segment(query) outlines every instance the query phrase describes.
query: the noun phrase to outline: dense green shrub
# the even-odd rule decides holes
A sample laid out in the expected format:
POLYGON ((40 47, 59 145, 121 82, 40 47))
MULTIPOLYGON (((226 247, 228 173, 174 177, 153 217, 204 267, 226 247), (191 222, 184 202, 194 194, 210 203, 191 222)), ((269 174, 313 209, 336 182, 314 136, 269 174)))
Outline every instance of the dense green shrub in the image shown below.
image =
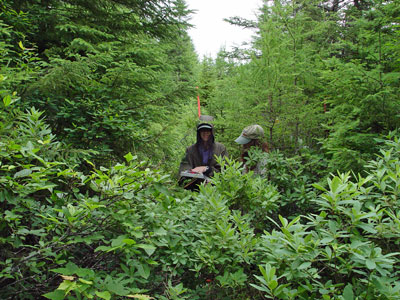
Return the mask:
MULTIPOLYGON (((214 177, 213 183, 201 187, 198 193, 181 190, 174 186, 167 175, 151 168, 129 153, 124 157, 126 162, 98 169, 86 159, 85 152, 69 156, 41 118, 42 113, 34 110, 23 113, 7 108, 2 112, 0 197, 1 219, 0 226, 1 260, 0 285, 3 298, 35 299, 43 295, 50 299, 68 299, 97 297, 107 299, 125 296, 162 299, 262 299, 259 289, 267 298, 288 299, 353 299, 358 296, 367 299, 395 299, 399 297, 398 240, 400 235, 398 210, 399 182, 399 138, 395 133, 382 149, 378 159, 368 164, 369 175, 352 182, 349 173, 328 178, 326 187, 314 183, 314 187, 322 193, 311 199, 318 191, 311 191, 304 200, 302 193, 292 197, 313 205, 315 214, 292 215, 290 220, 279 215, 281 211, 287 212, 287 203, 277 189, 290 186, 291 177, 282 176, 275 180, 256 176, 251 172, 242 175, 243 166, 232 160, 221 161, 222 172, 214 177), (93 171, 84 173, 75 170, 74 165, 85 162, 93 171), (261 276, 257 275, 256 265, 260 265, 261 276)), ((303 171, 299 164, 290 164, 276 152, 276 166, 283 166, 281 174, 285 175, 291 165, 303 171)))
POLYGON ((359 176, 352 182, 348 173, 329 178, 327 188, 314 184, 323 193, 313 201, 320 213, 298 216, 290 222, 280 216, 280 222, 273 231, 265 233, 260 251, 264 253, 265 266, 260 264, 261 276, 257 276, 260 284, 255 287, 264 292, 267 298, 274 299, 359 299, 396 299, 400 298, 399 269, 399 251, 398 240, 400 233, 398 209, 399 209, 399 151, 400 141, 397 135, 387 142, 388 149, 381 151, 382 155, 376 160, 369 163, 370 175, 366 177, 359 176))
POLYGON ((215 62, 204 59, 198 91, 209 114, 216 116, 217 140, 225 143, 231 154, 239 156, 239 148, 232 142, 244 126, 257 122, 266 129, 271 149, 283 149, 266 153, 251 151, 247 165, 261 164, 265 171, 260 175, 243 172, 243 165, 231 159, 220 161, 222 172, 215 175, 212 184, 201 186, 199 192, 182 191, 159 167, 169 171, 177 167, 186 147, 194 141, 197 118, 194 91, 197 59, 186 31, 189 14, 184 1, 52 1, 0 1, 0 299, 154 299, 167 300, 346 299, 400 299, 400 215, 399 211, 400 175, 400 139, 395 131, 383 142, 381 135, 399 126, 398 78, 398 6, 396 2, 348 2, 341 8, 319 3, 269 2, 263 7, 258 24, 242 23, 258 28, 260 35, 247 55, 249 65, 234 54, 227 58, 220 54, 215 62), (355 176, 350 170, 364 172, 355 176), (379 157, 367 163, 377 152, 379 157))
POLYGON ((64 299, 64 294, 74 298, 98 296, 106 299, 111 295, 125 295, 138 292, 144 287, 153 286, 147 283, 151 266, 157 263, 149 258, 156 248, 149 237, 156 228, 143 227, 142 212, 150 212, 151 208, 138 212, 141 202, 151 203, 154 198, 164 198, 157 190, 167 177, 149 169, 130 154, 125 156, 127 163, 117 165, 109 169, 103 168, 97 170, 92 166, 93 173, 85 175, 68 167, 85 161, 85 152, 78 152, 71 155, 55 137, 41 118, 42 113, 35 110, 23 113, 6 108, 1 112, 0 173, 0 197, 1 219, 0 225, 1 263, 0 284, 2 298, 36 299, 47 292, 46 297, 53 299, 64 299), (58 286, 58 290, 51 292, 58 286))
POLYGON ((313 211, 313 206, 310 201, 315 197, 315 192, 312 187, 312 183, 319 181, 323 173, 322 169, 323 163, 321 158, 311 153, 306 149, 299 155, 288 157, 281 152, 277 150, 266 153, 258 149, 250 149, 249 155, 246 159, 246 165, 250 167, 258 165, 261 174, 259 174, 264 182, 263 186, 267 183, 275 186, 280 194, 279 205, 279 213, 283 216, 288 217, 313 211))
MULTIPOLYGON (((126 163, 107 168, 93 169, 92 174, 84 174, 73 170, 59 153, 61 146, 41 118, 41 113, 33 110, 22 114, 11 123, 12 131, 2 132, 1 199, 1 248, 2 268, 0 281, 3 297, 35 298, 47 292, 46 297, 52 299, 99 296, 108 299, 113 295, 121 296, 149 291, 154 295, 166 295, 177 292, 181 283, 197 293, 208 280, 213 280, 213 284, 208 284, 213 293, 227 296, 233 291, 245 288, 246 279, 255 255, 254 249, 257 242, 250 223, 253 208, 247 207, 248 217, 237 210, 231 210, 229 206, 240 208, 240 202, 235 203, 231 197, 239 189, 250 195, 259 194, 258 201, 266 207, 275 207, 276 191, 260 194, 260 186, 248 177, 240 177, 240 169, 238 165, 227 166, 225 172, 235 174, 236 183, 222 190, 225 182, 221 179, 212 186, 202 187, 199 194, 178 193, 173 191, 167 176, 147 168, 145 162, 139 162, 131 154, 125 155, 126 163)), ((85 157, 75 157, 75 163, 85 157)))

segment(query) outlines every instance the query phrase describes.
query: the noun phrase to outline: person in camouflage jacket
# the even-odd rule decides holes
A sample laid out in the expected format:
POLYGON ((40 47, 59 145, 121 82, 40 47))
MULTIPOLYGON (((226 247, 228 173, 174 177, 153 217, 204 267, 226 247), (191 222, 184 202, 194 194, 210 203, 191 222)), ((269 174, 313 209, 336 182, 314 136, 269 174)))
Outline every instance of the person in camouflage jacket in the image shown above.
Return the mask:
POLYGON ((264 129, 259 125, 255 124, 244 128, 241 134, 235 141, 237 143, 243 146, 242 149, 241 160, 245 165, 244 173, 248 173, 251 169, 256 175, 262 175, 266 172, 265 165, 266 164, 265 160, 260 160, 257 164, 252 167, 247 167, 249 166, 245 164, 247 159, 249 150, 253 147, 257 147, 264 152, 269 152, 268 143, 262 143, 261 140, 264 136, 264 129))

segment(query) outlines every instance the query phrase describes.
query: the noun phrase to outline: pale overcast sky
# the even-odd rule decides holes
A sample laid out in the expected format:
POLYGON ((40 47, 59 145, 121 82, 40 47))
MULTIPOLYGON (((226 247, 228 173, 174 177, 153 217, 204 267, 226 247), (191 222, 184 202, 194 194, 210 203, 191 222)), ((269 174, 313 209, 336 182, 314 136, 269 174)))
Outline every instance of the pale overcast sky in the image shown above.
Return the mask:
POLYGON ((223 21, 223 19, 235 16, 243 17, 243 18, 255 20, 258 9, 262 4, 264 0, 185 0, 190 9, 197 10, 190 21, 195 27, 189 30, 189 34, 192 39, 200 59, 205 55, 211 55, 214 59, 218 51, 224 46, 228 51, 232 45, 239 46, 242 42, 251 40, 252 30, 240 28, 223 21))

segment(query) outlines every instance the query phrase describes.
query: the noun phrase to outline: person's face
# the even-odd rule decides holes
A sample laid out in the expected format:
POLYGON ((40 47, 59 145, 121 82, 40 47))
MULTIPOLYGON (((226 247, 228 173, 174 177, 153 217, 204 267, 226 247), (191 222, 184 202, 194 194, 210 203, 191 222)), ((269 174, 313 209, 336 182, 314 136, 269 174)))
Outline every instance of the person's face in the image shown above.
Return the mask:
POLYGON ((251 146, 251 142, 248 143, 243 145, 243 149, 246 150, 250 149, 252 145, 251 146))
POLYGON ((256 144, 256 141, 254 140, 252 140, 248 143, 243 145, 243 149, 246 150, 250 149, 250 148, 256 144))
POLYGON ((200 130, 200 136, 202 140, 202 141, 207 142, 210 138, 211 134, 211 130, 200 130))

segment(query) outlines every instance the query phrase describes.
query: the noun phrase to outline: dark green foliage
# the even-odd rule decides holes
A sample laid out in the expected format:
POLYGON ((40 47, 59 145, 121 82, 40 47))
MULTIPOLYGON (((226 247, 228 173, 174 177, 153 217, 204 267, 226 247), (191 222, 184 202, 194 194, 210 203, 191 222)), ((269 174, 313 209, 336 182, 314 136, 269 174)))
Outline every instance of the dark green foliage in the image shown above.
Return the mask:
MULTIPOLYGON (((68 168, 65 163, 56 160, 60 151, 60 143, 56 142, 45 124, 39 119, 40 113, 34 111, 20 116, 20 121, 16 120, 12 131, 2 135, 1 152, 1 207, 2 211, 1 234, 1 254, 3 265, 1 276, 2 296, 35 299, 63 281, 60 287, 67 294, 76 289, 79 295, 86 296, 101 293, 123 295, 140 290, 140 278, 145 278, 151 264, 148 258, 156 248, 147 241, 141 226, 135 221, 140 217, 137 211, 137 202, 131 200, 135 197, 140 200, 139 193, 148 189, 149 184, 157 186, 161 182, 165 181, 166 177, 146 169, 143 163, 136 162, 131 154, 126 155, 127 165, 119 164, 110 169, 94 170, 92 174, 86 175, 68 168), (127 269, 136 266, 139 270, 139 278, 131 277, 129 283, 138 281, 136 289, 128 289, 125 275, 114 273, 123 260, 127 269), (68 276, 79 276, 79 284, 71 281, 68 276), (134 251, 129 254, 128 248, 134 251), (116 257, 113 253, 120 253, 116 257), (63 279, 58 274, 65 276, 63 279)), ((58 291, 47 295, 52 299, 58 299, 58 291)))
MULTIPOLYGON (((40 118, 41 113, 34 110, 23 114, 8 115, 11 130, 2 132, 1 197, 2 221, 0 227, 2 268, 0 280, 2 297, 36 298, 43 294, 50 299, 75 298, 97 296, 106 299, 130 295, 149 295, 161 299, 229 299, 232 295, 262 299, 256 290, 280 299, 326 299, 350 293, 368 299, 380 297, 397 297, 396 279, 398 275, 397 264, 397 206, 399 190, 399 137, 394 134, 381 151, 381 156, 367 166, 370 175, 352 182, 346 173, 327 179, 327 187, 313 185, 323 193, 315 198, 316 190, 303 194, 292 183, 293 178, 298 186, 307 185, 307 163, 302 165, 295 159, 286 159, 279 153, 267 154, 268 164, 273 170, 268 171, 269 181, 260 177, 254 178, 252 172, 242 176, 242 166, 232 161, 222 162, 222 173, 217 175, 212 185, 202 186, 199 193, 190 193, 176 190, 167 177, 158 171, 149 169, 146 164, 129 153, 125 157, 126 162, 108 168, 102 167, 86 174, 73 170, 59 154, 60 143, 56 141, 47 126, 40 118), (316 214, 305 213, 289 221, 278 214, 287 213, 288 200, 301 205, 292 215, 313 203, 316 214), (262 278, 253 266, 261 263, 262 278), (279 195, 272 182, 282 191, 279 195)), ((74 158, 75 163, 83 160, 82 154, 74 158)), ((257 154, 249 156, 254 162, 257 154)), ((3 121, 8 114, 3 112, 3 121)))
POLYGON ((250 167, 257 165, 259 172, 259 176, 269 183, 275 186, 280 194, 279 205, 279 214, 285 217, 291 217, 301 213, 310 213, 314 211, 313 206, 310 201, 315 197, 315 192, 312 188, 312 184, 322 179, 324 173, 323 168, 327 165, 323 163, 323 158, 315 155, 311 155, 307 149, 303 149, 301 155, 293 156, 289 158, 284 156, 284 154, 278 151, 273 151, 269 153, 262 152, 258 149, 251 149, 245 163, 250 167))
POLYGON ((400 139, 396 131, 386 134, 399 127, 399 51, 398 42, 399 2, 354 1, 350 2, 281 1, 265 2, 257 24, 233 18, 230 22, 243 26, 257 27, 258 32, 251 49, 219 53, 217 59, 204 58, 200 66, 186 31, 190 12, 183 1, 104 0, 100 1, 0 1, 0 299, 158 299, 162 300, 269 299, 400 299, 399 246, 400 139), (196 91, 201 96, 203 114, 215 115, 216 138, 227 146, 232 157, 220 162, 222 171, 196 193, 183 190, 170 179, 186 147, 194 141, 196 118, 196 91), (233 142, 244 127, 255 122, 264 127, 271 152, 251 151, 246 166, 257 171, 243 174, 244 166, 235 160, 241 149, 233 142))
MULTIPOLYGON (((262 9, 257 26, 258 30, 252 49, 245 51, 236 59, 247 58, 231 66, 217 82, 211 97, 207 101, 208 106, 218 108, 215 113, 223 119, 217 121, 238 135, 245 126, 256 123, 265 127, 270 148, 279 149, 285 153, 296 154, 305 145, 316 151, 321 151, 321 146, 328 162, 328 171, 333 172, 339 169, 343 171, 351 169, 359 173, 367 161, 373 158, 378 149, 373 139, 399 127, 398 74, 398 53, 395 45, 398 38, 398 18, 399 4, 395 1, 358 3, 347 2, 342 5, 327 2, 324 11, 320 4, 312 1, 267 2, 262 9)), ((213 72, 217 74, 221 63, 216 61, 213 72)), ((231 144, 234 136, 228 132, 226 141, 231 144)), ((226 58, 226 66, 231 62, 226 58)))
MULTIPOLYGON (((314 3, 269 3, 264 6, 263 12, 259 17, 257 37, 253 44, 253 48, 243 54, 248 60, 237 61, 228 59, 223 60, 222 54, 215 63, 213 73, 219 75, 216 87, 207 101, 208 107, 212 108, 211 112, 223 119, 217 121, 238 135, 244 127, 255 123, 263 126, 266 131, 266 137, 271 147, 281 149, 289 153, 296 153, 303 143, 316 148, 316 138, 325 135, 320 125, 324 118, 322 100, 315 94, 319 92, 318 80, 319 72, 318 68, 310 67, 317 65, 321 57, 327 55, 327 42, 321 43, 320 38, 331 30, 333 21, 328 18, 324 20, 324 14, 313 7, 314 3)), ((231 138, 231 131, 225 134, 231 138)))
POLYGON ((346 7, 347 25, 343 30, 345 33, 338 44, 342 49, 342 54, 326 60, 322 78, 324 86, 323 97, 327 101, 329 113, 326 127, 330 131, 327 139, 323 141, 323 147, 329 152, 331 161, 331 169, 347 170, 351 168, 356 171, 370 159, 377 150, 374 140, 377 136, 398 128, 399 124, 398 112, 400 108, 398 99, 399 89, 399 76, 396 63, 397 55, 392 49, 393 40, 397 38, 397 28, 395 24, 398 20, 398 3, 390 1, 383 3, 369 3, 370 7, 346 7))
POLYGON ((127 43, 132 35, 147 35, 160 38, 168 36, 174 31, 178 30, 179 26, 185 26, 186 22, 184 17, 189 12, 182 5, 181 1, 174 2, 168 1, 144 1, 136 0, 116 1, 112 0, 100 1, 81 1, 77 0, 65 1, 10 1, 10 7, 17 12, 27 12, 34 26, 30 30, 30 40, 38 46, 40 54, 50 49, 63 56, 75 53, 85 54, 99 51, 98 46, 116 42, 127 43))
POLYGON ((193 47, 186 33, 188 11, 183 1, 170 2, 150 1, 96 1, 89 3, 78 1, 61 2, 54 1, 44 2, 11 1, 9 5, 9 12, 17 12, 24 15, 33 26, 25 28, 23 33, 37 48, 39 55, 44 59, 36 78, 18 90, 21 96, 23 109, 28 109, 32 106, 44 111, 55 134, 67 143, 79 148, 94 149, 99 153, 95 160, 97 164, 107 164, 104 160, 122 160, 125 153, 130 150, 143 157, 153 156, 154 161, 162 160, 169 154, 164 142, 159 142, 161 133, 167 129, 171 116, 186 98, 194 95, 194 82, 193 71, 196 60, 193 47), (163 154, 156 148, 164 148, 163 154))
POLYGON ((399 164, 398 150, 399 140, 396 135, 392 141, 387 142, 388 150, 381 149, 382 156, 368 164, 370 175, 363 177, 359 176, 356 181, 351 181, 349 174, 339 174, 328 179, 328 187, 313 185, 323 193, 313 202, 318 208, 319 214, 300 216, 289 222, 281 217, 276 230, 266 233, 263 238, 266 265, 259 266, 263 276, 256 276, 260 283, 256 288, 266 293, 268 299, 330 299, 337 299, 341 296, 348 300, 357 297, 365 299, 395 299, 399 297, 398 266, 399 247, 396 241, 399 235, 398 220, 398 189, 393 186, 398 184, 399 168, 394 166, 399 164))
POLYGON ((198 85, 199 90, 197 91, 199 96, 201 100, 201 105, 208 108, 208 109, 213 116, 215 116, 216 112, 211 106, 210 102, 210 98, 212 97, 215 92, 215 85, 217 82, 217 73, 213 60, 209 57, 204 57, 201 63, 201 70, 199 76, 199 87, 198 85))
MULTIPOLYGON (((126 163, 116 165, 110 168, 93 169, 92 174, 84 174, 68 168, 66 164, 57 160, 60 145, 40 118, 40 113, 33 111, 22 115, 11 133, 2 136, 1 194, 3 219, 1 226, 2 260, 4 264, 0 280, 3 297, 36 298, 47 291, 46 297, 54 300, 69 294, 73 297, 96 295, 125 295, 151 290, 152 294, 163 293, 173 293, 179 287, 171 285, 164 291, 159 287, 164 279, 160 274, 182 279, 183 283, 193 289, 198 289, 209 277, 213 279, 217 277, 222 286, 232 289, 243 286, 247 277, 244 273, 253 259, 256 240, 249 224, 249 218, 229 208, 240 203, 228 203, 230 195, 239 190, 234 184, 221 195, 217 187, 225 183, 215 183, 217 188, 211 186, 203 188, 199 194, 181 198, 169 188, 168 177, 149 169, 130 154, 125 155, 126 163), (15 145, 14 138, 21 142, 15 145)), ((256 182, 237 176, 237 184, 244 183, 242 191, 250 196, 259 189, 256 182)), ((263 191, 258 200, 267 208, 274 207, 276 192, 271 188, 270 196, 263 191)), ((237 165, 226 169, 233 174, 241 174, 237 165)), ((253 215, 252 208, 248 207, 247 212, 253 215)), ((217 293, 225 293, 215 286, 217 293)))

